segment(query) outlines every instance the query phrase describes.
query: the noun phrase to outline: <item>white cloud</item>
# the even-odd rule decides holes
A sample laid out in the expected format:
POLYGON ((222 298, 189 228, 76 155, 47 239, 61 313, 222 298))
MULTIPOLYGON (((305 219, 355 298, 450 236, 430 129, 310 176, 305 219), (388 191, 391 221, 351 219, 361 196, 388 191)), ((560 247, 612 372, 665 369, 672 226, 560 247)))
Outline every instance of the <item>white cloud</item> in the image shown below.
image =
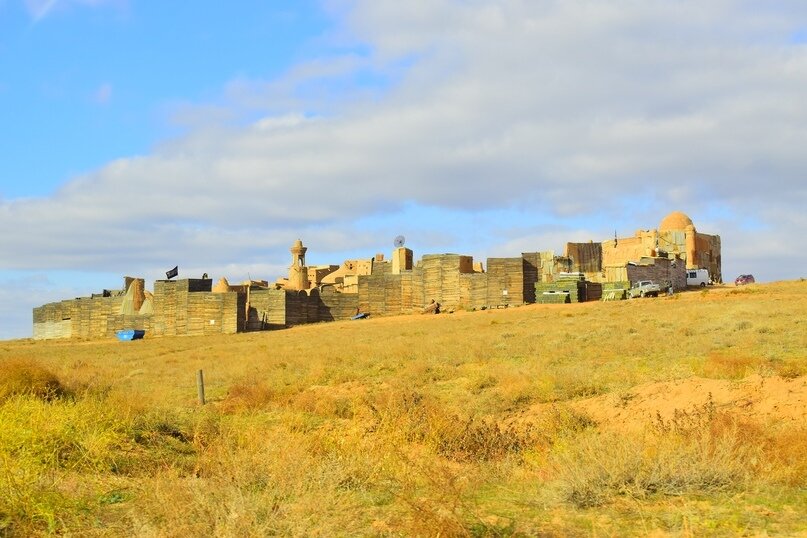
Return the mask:
POLYGON ((502 228, 502 236, 480 235, 480 249, 554 248, 558 235, 541 229, 543 215, 569 223, 563 228, 595 240, 654 225, 670 210, 679 209, 716 226, 699 229, 723 235, 725 273, 756 272, 759 279, 796 277, 805 251, 804 224, 807 123, 802 91, 807 85, 807 45, 790 43, 792 34, 807 25, 807 3, 792 1, 753 5, 737 0, 701 1, 500 0, 405 2, 389 0, 333 1, 329 5, 342 22, 330 38, 365 44, 370 54, 325 56, 301 64, 277 80, 235 80, 222 89, 222 102, 182 108, 181 117, 190 118, 188 136, 165 143, 151 154, 122 159, 67 184, 50 198, 0 201, 0 227, 20 231, 0 237, 0 267, 22 269, 103 267, 117 271, 133 265, 147 269, 177 258, 194 267, 224 267, 230 263, 283 266, 289 242, 301 236, 308 244, 330 233, 336 246, 322 246, 336 256, 354 240, 369 250, 408 227, 435 228, 444 242, 463 236, 462 227, 481 208, 535 213, 534 230, 502 228), (414 207, 438 208, 453 217, 413 223, 414 207), (356 74, 370 71, 394 81, 391 87, 355 83, 356 74), (768 227, 763 232, 739 232, 749 217, 768 227), (258 113, 265 117, 238 129, 231 120, 258 113), (575 222, 595 217, 608 225, 575 222))

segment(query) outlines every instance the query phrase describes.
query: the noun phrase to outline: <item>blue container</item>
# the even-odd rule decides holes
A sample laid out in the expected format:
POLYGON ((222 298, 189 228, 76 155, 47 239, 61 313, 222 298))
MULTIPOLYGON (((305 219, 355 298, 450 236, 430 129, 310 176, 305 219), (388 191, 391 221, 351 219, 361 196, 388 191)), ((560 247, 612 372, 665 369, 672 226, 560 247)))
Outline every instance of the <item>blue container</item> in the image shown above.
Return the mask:
POLYGON ((142 339, 146 331, 142 330, 129 329, 125 330, 117 331, 117 338, 121 341, 128 341, 142 339))

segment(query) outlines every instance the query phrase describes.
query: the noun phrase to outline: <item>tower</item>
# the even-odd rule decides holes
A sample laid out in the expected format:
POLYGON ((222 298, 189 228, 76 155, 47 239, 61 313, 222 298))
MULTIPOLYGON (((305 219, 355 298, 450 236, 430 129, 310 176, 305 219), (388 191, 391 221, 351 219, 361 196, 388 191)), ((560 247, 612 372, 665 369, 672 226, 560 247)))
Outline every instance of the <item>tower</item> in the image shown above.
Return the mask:
POLYGON ((309 288, 308 274, 308 270, 305 264, 305 254, 307 249, 299 238, 292 246, 290 250, 292 257, 292 263, 289 269, 289 282, 287 288, 293 290, 305 290, 309 288))

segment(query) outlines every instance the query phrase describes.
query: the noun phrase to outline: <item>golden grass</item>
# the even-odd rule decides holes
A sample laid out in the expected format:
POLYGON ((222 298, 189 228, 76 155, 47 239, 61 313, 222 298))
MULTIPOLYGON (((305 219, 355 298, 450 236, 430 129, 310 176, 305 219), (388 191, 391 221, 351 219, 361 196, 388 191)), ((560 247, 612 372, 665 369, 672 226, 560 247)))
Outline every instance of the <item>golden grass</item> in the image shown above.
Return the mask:
POLYGON ((572 410, 575 401, 604 393, 630 398, 630 387, 653 381, 684 380, 692 375, 733 381, 754 373, 801 382, 807 357, 807 282, 789 282, 627 302, 531 306, 504 310, 338 322, 274 332, 192 338, 146 339, 134 342, 0 342, 0 464, 0 535, 165 536, 407 536, 644 535, 655 532, 679 535, 794 534, 806 532, 803 507, 807 501, 807 424, 749 420, 709 405, 649 421, 641 432, 615 433, 572 410), (195 372, 204 369, 209 405, 196 404, 195 372))
POLYGON ((28 359, 10 359, 0 363, 0 402, 16 395, 28 394, 45 399, 49 399, 64 395, 64 389, 56 376, 46 368, 34 360, 28 359))

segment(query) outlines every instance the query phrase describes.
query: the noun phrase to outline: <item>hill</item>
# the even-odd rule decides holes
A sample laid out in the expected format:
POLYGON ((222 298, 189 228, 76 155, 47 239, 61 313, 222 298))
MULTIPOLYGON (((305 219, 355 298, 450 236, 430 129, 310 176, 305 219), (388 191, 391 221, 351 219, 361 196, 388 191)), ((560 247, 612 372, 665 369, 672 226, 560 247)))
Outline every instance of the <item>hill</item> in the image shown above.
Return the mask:
POLYGON ((807 362, 807 281, 714 288, 655 299, 563 305, 536 305, 499 310, 328 323, 266 333, 97 342, 1 342, 0 349, 0 535, 79 534, 83 536, 292 535, 440 536, 793 534, 806 533, 807 471, 805 400, 807 362), (207 405, 197 405, 196 372, 202 369, 206 380, 207 405))

